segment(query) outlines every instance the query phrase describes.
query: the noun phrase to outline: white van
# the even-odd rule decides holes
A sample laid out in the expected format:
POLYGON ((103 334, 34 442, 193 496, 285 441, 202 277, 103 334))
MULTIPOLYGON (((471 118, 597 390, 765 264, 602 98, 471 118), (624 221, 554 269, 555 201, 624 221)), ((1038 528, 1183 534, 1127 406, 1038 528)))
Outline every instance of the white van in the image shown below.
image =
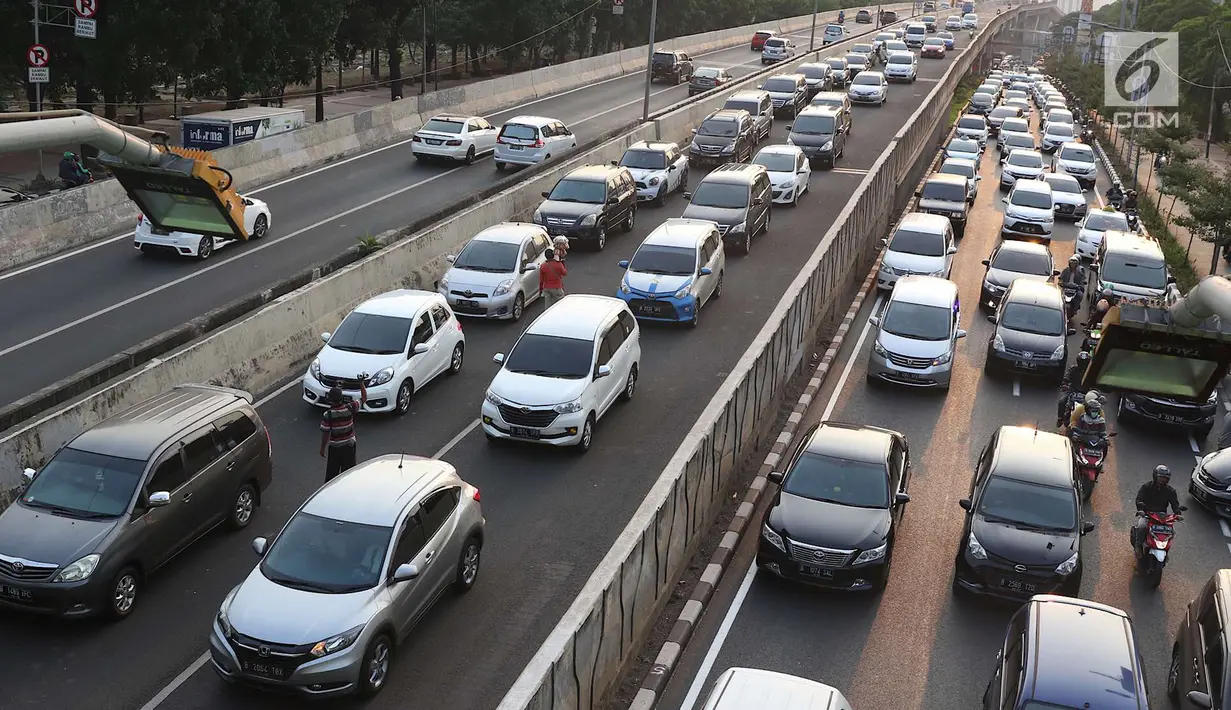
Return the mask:
POLYGON ((908 47, 914 49, 921 48, 927 37, 927 27, 922 23, 911 23, 907 25, 904 40, 908 47))
POLYGON ((1092 269, 1097 278, 1097 288, 1089 291, 1091 304, 1106 290, 1110 289, 1114 295, 1133 299, 1162 297, 1174 279, 1169 273, 1161 247, 1155 239, 1145 235, 1121 231, 1109 230, 1104 233, 1092 269))
POLYGON ((806 708, 820 710, 852 710, 850 704, 840 691, 825 684, 786 674, 763 670, 737 667, 726 670, 717 680, 703 706, 703 710, 784 710, 798 708, 806 708))

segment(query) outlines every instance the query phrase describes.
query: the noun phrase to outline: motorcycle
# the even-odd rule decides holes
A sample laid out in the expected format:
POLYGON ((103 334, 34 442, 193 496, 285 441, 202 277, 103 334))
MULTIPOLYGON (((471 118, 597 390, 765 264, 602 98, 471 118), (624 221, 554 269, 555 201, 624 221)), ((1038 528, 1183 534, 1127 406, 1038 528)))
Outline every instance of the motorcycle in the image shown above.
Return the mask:
POLYGON ((1094 131, 1090 129, 1084 129, 1081 135, 1081 139, 1083 143, 1089 144, 1093 144, 1095 138, 1094 131))
POLYGON ((1138 211, 1134 208, 1127 208, 1125 211, 1127 223, 1131 231, 1137 231, 1139 227, 1139 216, 1138 211))
POLYGON ((1100 323, 1086 330, 1086 334, 1081 346, 1081 350, 1092 353, 1097 346, 1101 339, 1102 324, 1100 323))
POLYGON ((1115 432, 1104 433, 1088 432, 1075 432, 1071 434, 1072 439, 1076 481, 1082 503, 1089 502, 1099 476, 1102 472, 1110 444, 1110 438, 1116 436, 1115 432))
MULTIPOLYGON (((1175 523, 1182 521, 1184 516, 1178 514, 1146 513, 1147 523, 1143 539, 1139 541, 1134 550, 1137 571, 1145 577, 1150 586, 1155 587, 1159 586, 1174 537, 1175 523)), ((1180 512, 1187 510, 1187 506, 1180 506, 1180 512)))
POLYGON ((1084 285, 1079 284, 1065 283, 1062 290, 1066 308, 1067 319, 1071 321, 1079 311, 1084 290, 1084 285))

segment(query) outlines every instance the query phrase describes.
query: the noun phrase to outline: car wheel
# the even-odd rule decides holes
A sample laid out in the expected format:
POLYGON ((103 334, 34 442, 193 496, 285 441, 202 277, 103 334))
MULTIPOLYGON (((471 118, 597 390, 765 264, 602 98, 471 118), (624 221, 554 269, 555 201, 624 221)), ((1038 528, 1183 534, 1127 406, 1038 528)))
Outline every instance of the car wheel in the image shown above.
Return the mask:
POLYGON ((793 208, 798 206, 799 197, 800 195, 800 191, 796 190, 791 201, 790 206, 793 208))
POLYGON ((752 231, 746 228, 742 243, 739 245, 738 249, 742 255, 748 255, 750 252, 752 240, 752 231))
POLYGON ((1167 678, 1166 690, 1167 694, 1172 701, 1178 702, 1179 698, 1179 678, 1181 670, 1181 665, 1180 650, 1178 644, 1173 649, 1173 650, 1167 678))
POLYGON ((593 440, 593 433, 595 418, 593 414, 590 414, 585 421, 579 440, 575 446, 578 453, 583 454, 589 451, 592 446, 593 440))
POLYGON ((630 210, 622 228, 625 233, 631 233, 635 229, 636 212, 636 208, 634 205, 630 210))
POLYGON ((464 344, 458 343, 454 348, 450 358, 450 364, 447 373, 450 375, 457 375, 461 370, 464 363, 464 344))
POLYGON ((249 237, 253 240, 258 240, 262 238, 266 235, 268 228, 268 218, 263 214, 258 216, 255 221, 252 233, 249 237))
POLYGON ((393 655, 393 645, 391 640, 385 633, 380 633, 370 644, 364 655, 360 672, 360 696, 371 698, 379 693, 384 687, 388 677, 393 655))
POLYGON ((626 402, 631 400, 635 393, 638 375, 638 367, 635 363, 630 370, 625 386, 621 394, 621 400, 626 402))
POLYGON ((242 530, 250 524, 257 502, 257 496, 256 489, 249 483, 244 483, 239 489, 235 497, 227 522, 230 529, 234 531, 242 530))
POLYGON ((723 280, 723 272, 719 271, 718 280, 715 286, 715 288, 711 296, 711 298, 716 300, 720 298, 722 294, 723 280))
POLYGON ((663 183, 660 188, 654 200, 655 206, 661 207, 665 205, 667 197, 667 187, 666 183, 663 183))
POLYGON ((605 226, 599 226, 597 236, 594 245, 596 251, 603 251, 605 247, 607 238, 605 226))
POLYGON ((394 412, 400 416, 406 414, 409 410, 413 394, 413 383, 408 379, 403 381, 397 391, 394 412))
POLYGON ((213 241, 213 237, 207 236, 203 236, 198 245, 197 259, 201 261, 205 261, 212 255, 214 247, 213 241))
POLYGON ((125 567, 117 574, 112 583, 109 610, 109 614, 113 620, 123 620, 131 614, 136 605, 141 583, 140 575, 134 567, 125 567))
POLYGON ((524 295, 519 293, 515 298, 511 317, 512 322, 519 322, 524 312, 524 308, 525 302, 524 295))
POLYGON ((465 163, 468 165, 474 163, 476 155, 476 151, 473 145, 468 148, 465 158, 465 163))
POLYGON ((467 539, 460 554, 454 587, 461 593, 469 592, 474 586, 479 572, 481 560, 481 546, 477 538, 473 536, 467 539))
POLYGON ((683 171, 678 189, 679 191, 683 191, 687 189, 688 185, 689 175, 689 171, 686 166, 683 171))
POLYGON ((699 327, 700 321, 700 315, 702 307, 699 301, 695 304, 693 318, 687 322, 687 326, 691 329, 695 329, 699 327))

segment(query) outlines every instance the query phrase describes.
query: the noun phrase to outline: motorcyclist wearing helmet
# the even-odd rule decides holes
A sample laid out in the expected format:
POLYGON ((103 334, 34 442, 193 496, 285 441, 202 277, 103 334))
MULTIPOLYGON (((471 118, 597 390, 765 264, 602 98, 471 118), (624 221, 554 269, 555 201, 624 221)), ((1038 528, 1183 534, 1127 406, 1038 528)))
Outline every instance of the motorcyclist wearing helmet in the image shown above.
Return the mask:
POLYGON ((1065 374, 1062 383, 1062 394, 1057 406, 1057 418, 1056 423, 1057 427, 1062 426, 1070 414, 1071 408, 1075 408, 1080 397, 1080 387, 1091 359, 1090 354, 1084 351, 1079 353, 1073 364, 1069 368, 1065 374))
POLYGON ((1082 264, 1080 256, 1074 255, 1070 257, 1067 267, 1061 272, 1059 279, 1062 288, 1072 287, 1083 291, 1087 282, 1086 270, 1082 264))
POLYGON ((1136 210, 1138 206, 1138 194, 1136 190, 1130 189, 1125 193, 1124 200, 1124 210, 1136 210))
POLYGON ((1157 465, 1154 470, 1151 481, 1144 484, 1139 488, 1135 499, 1137 515, 1130 537, 1134 548, 1138 546, 1142 533, 1148 525, 1147 513, 1166 514, 1169 509, 1177 515, 1181 512, 1177 492, 1170 484, 1171 472, 1167 465, 1157 465))
POLYGON ((1119 182, 1115 183, 1107 190, 1106 195, 1108 202, 1113 203, 1119 203, 1123 201, 1125 197, 1125 194, 1119 182))
POLYGON ((1083 436, 1097 434, 1105 437, 1107 432, 1106 421, 1103 415, 1102 400, 1101 394, 1095 390, 1091 390, 1085 396, 1082 402, 1075 405, 1069 420, 1069 426, 1070 434, 1083 436))
POLYGON ((86 184, 90 178, 90 174, 80 162, 75 153, 67 150, 63 155, 58 167, 59 176, 65 187, 74 187, 86 184))

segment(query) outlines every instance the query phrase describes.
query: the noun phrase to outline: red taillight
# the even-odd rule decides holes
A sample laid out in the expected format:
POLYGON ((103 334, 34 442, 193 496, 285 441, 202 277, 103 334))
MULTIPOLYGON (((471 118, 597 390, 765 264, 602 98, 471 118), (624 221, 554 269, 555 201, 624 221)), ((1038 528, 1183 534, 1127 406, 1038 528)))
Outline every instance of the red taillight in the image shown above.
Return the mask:
POLYGON ((138 226, 142 224, 144 219, 144 218, 143 214, 139 214, 137 220, 137 222, 138 226))
POLYGON ((537 139, 534 145, 535 148, 540 148, 544 147, 544 143, 541 139, 537 139))
POLYGON ((456 329, 460 332, 463 330, 462 325, 460 321, 460 319, 455 319, 456 329))
POLYGON ((412 142, 422 142, 422 140, 418 135, 414 135, 412 139, 412 142))
POLYGON ((476 502, 481 502, 481 498, 479 488, 472 486, 468 486, 469 494, 472 499, 476 502))
POLYGON ((446 146, 456 147, 462 145, 462 141, 455 139, 456 140, 451 140, 447 142, 446 146))

